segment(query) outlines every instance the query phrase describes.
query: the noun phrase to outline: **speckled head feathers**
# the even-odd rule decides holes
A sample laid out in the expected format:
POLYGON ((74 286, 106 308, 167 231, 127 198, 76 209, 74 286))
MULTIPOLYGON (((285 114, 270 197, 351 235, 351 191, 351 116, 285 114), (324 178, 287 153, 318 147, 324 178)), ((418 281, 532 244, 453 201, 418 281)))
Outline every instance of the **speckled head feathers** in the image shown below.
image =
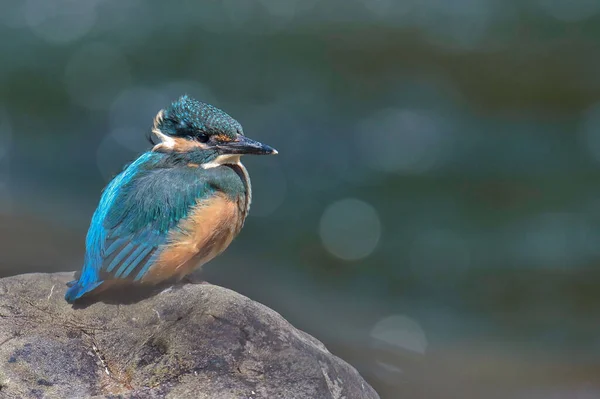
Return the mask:
POLYGON ((234 119, 223 111, 211 105, 203 103, 184 95, 165 109, 161 110, 156 116, 152 132, 161 141, 155 144, 150 135, 150 141, 154 144, 153 151, 185 153, 202 151, 211 156, 204 160, 211 158, 216 159, 220 156, 219 161, 224 162, 237 162, 240 155, 249 154, 261 155, 278 154, 274 148, 246 137, 243 133, 242 126, 234 119))
POLYGON ((184 95, 158 114, 156 119, 154 128, 158 130, 162 133, 174 137, 184 137, 202 135, 210 136, 214 135, 225 136, 231 139, 235 138, 237 134, 243 134, 243 129, 239 122, 223 111, 211 105, 196 100, 186 95, 184 95))

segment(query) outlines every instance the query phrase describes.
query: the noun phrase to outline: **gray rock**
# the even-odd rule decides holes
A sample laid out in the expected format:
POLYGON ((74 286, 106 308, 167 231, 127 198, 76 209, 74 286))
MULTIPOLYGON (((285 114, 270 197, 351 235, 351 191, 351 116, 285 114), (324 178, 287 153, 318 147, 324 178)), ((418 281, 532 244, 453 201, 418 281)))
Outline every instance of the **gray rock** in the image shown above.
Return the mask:
POLYGON ((30 274, 0 279, 0 398, 190 398, 199 399, 242 398, 249 399, 302 398, 335 399, 378 398, 377 393, 365 382, 354 368, 327 351, 322 343, 291 325, 274 311, 230 290, 208 284, 188 284, 126 304, 98 302, 74 308, 64 301, 65 283, 73 278, 71 273, 30 274))

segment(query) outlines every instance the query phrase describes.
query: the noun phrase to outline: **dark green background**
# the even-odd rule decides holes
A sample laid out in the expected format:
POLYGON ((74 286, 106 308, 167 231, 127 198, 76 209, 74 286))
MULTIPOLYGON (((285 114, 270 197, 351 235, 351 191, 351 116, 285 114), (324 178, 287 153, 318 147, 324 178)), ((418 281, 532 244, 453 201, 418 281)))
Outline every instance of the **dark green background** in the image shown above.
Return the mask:
POLYGON ((355 365, 384 398, 547 398, 600 397, 599 239, 600 235, 600 3, 595 0, 508 1, 504 0, 323 0, 232 0, 199 2, 30 0, 3 4, 0 29, 0 277, 20 273, 77 270, 82 262, 85 232, 103 186, 126 163, 148 148, 144 137, 156 112, 184 92, 223 108, 242 123, 247 135, 278 148, 280 156, 245 159, 254 184, 254 205, 243 232, 226 253, 205 267, 202 275, 207 281, 234 289, 277 310, 291 322, 325 342, 330 350, 355 365), (322 225, 342 253, 376 242, 374 249, 361 259, 346 261, 329 252, 320 233, 322 225), (355 215, 341 217, 337 213, 350 197, 364 202, 355 215))

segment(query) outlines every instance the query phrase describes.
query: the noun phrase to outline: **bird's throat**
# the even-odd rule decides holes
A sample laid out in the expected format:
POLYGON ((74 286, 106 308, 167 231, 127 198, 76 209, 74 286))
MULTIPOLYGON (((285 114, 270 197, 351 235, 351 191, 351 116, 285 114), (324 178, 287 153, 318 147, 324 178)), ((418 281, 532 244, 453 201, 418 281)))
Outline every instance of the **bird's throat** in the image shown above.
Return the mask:
POLYGON ((245 194, 244 201, 242 209, 243 213, 243 219, 245 219, 249 211, 252 200, 252 189, 250 180, 249 175, 244 165, 238 160, 238 162, 234 164, 227 164, 223 165, 232 169, 238 176, 243 183, 245 188, 245 194))
POLYGON ((240 164, 240 155, 230 154, 223 154, 225 155, 220 155, 210 162, 204 163, 201 165, 203 169, 208 169, 224 165, 235 165, 240 164))

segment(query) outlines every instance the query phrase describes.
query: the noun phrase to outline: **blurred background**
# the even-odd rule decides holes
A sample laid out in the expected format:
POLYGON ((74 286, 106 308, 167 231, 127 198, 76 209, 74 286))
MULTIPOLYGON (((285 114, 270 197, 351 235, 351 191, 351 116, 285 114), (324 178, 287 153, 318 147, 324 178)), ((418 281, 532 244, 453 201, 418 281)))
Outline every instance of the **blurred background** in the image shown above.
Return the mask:
POLYGON ((85 232, 104 185, 128 162, 150 147, 145 138, 156 112, 184 92, 222 108, 241 122, 248 136, 278 148, 280 156, 246 158, 254 189, 254 202, 244 230, 227 252, 203 268, 205 280, 236 290, 275 309, 295 325, 322 340, 332 352, 353 364, 384 398, 600 398, 600 55, 600 2, 594 0, 226 0, 209 2, 25 0, 3 4, 0 26, 0 275, 77 270, 82 264, 85 232))

